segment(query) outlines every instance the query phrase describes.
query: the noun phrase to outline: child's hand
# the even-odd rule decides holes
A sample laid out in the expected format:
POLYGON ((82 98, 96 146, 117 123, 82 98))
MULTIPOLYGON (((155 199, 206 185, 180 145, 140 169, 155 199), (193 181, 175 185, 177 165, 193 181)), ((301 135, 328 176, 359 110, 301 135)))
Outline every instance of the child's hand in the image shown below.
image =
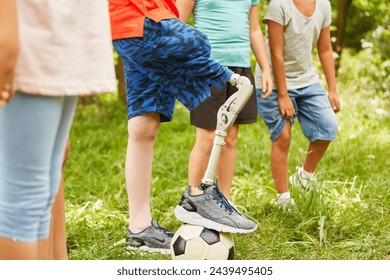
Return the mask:
POLYGON ((11 84, 12 83, 6 83, 0 90, 0 108, 7 103, 8 103, 13 95, 13 90, 11 84))
POLYGON ((262 94, 261 98, 264 99, 268 97, 272 93, 273 85, 272 79, 270 71, 266 72, 265 70, 262 75, 262 94))
POLYGON ((281 114, 284 118, 289 119, 295 116, 295 109, 291 99, 288 95, 284 95, 286 96, 278 96, 279 109, 280 109, 281 114))
POLYGON ((336 92, 329 92, 328 94, 328 98, 333 109, 336 113, 340 111, 340 101, 338 96, 336 92))

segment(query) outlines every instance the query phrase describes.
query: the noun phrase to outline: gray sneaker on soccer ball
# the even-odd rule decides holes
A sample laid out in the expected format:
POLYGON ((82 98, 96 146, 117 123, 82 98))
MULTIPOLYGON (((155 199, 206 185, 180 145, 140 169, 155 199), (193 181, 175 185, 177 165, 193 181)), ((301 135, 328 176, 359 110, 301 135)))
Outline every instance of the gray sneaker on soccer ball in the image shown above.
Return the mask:
POLYGON ((156 252, 164 254, 170 254, 170 246, 171 240, 173 236, 173 233, 162 227, 155 221, 152 221, 150 226, 138 233, 132 233, 128 228, 126 231, 127 242, 126 243, 128 250, 138 250, 150 252, 156 252))
POLYGON ((206 185, 202 184, 199 188, 203 190, 203 194, 193 195, 190 194, 190 187, 186 188, 184 193, 178 206, 176 206, 174 213, 177 219, 184 223, 192 224, 201 226, 221 232, 240 233, 249 233, 255 231, 257 227, 256 223, 248 219, 237 211, 228 201, 219 190, 216 184, 210 185, 206 185))

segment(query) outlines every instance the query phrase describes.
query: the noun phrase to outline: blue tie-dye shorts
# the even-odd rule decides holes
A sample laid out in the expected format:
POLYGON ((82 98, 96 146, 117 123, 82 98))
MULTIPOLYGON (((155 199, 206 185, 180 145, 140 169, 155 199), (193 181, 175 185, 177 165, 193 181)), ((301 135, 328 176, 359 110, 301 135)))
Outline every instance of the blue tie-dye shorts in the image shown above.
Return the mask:
POLYGON ((163 20, 157 23, 146 17, 144 25, 144 37, 138 37, 113 40, 114 47, 123 61, 125 66, 127 105, 129 119, 136 116, 152 112, 159 112, 162 122, 168 121, 172 119, 175 101, 178 100, 190 110, 196 107, 210 95, 210 86, 222 87, 234 73, 210 58, 211 47, 206 35, 177 19, 163 20))

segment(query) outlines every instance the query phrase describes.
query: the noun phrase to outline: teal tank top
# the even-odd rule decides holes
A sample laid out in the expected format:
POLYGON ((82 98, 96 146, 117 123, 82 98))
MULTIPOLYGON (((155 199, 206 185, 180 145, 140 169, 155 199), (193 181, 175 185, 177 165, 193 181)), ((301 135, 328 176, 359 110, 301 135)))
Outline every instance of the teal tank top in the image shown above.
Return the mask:
POLYGON ((251 66, 250 61, 250 49, 249 26, 249 11, 252 5, 257 5, 260 0, 196 0, 193 14, 196 28, 207 35, 212 47, 211 53, 211 57, 216 60, 224 66, 249 68, 251 66))

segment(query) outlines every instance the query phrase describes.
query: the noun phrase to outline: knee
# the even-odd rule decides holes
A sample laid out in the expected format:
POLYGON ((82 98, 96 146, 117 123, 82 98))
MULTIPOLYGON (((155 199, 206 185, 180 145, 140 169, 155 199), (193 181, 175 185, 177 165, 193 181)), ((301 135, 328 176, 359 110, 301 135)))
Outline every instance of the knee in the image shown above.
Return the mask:
POLYGON ((273 145, 281 150, 286 151, 289 149, 291 141, 291 134, 290 130, 284 129, 280 135, 273 143, 273 145))
POLYGON ((234 136, 232 135, 228 135, 225 139, 225 141, 226 145, 225 143, 226 148, 231 149, 236 149, 238 140, 238 138, 235 134, 234 136))
POLYGON ((129 127, 129 132, 128 130, 129 135, 129 139, 133 140, 134 141, 155 141, 156 138, 158 133, 159 124, 157 123, 152 122, 150 123, 145 123, 141 126, 133 126, 129 127))

